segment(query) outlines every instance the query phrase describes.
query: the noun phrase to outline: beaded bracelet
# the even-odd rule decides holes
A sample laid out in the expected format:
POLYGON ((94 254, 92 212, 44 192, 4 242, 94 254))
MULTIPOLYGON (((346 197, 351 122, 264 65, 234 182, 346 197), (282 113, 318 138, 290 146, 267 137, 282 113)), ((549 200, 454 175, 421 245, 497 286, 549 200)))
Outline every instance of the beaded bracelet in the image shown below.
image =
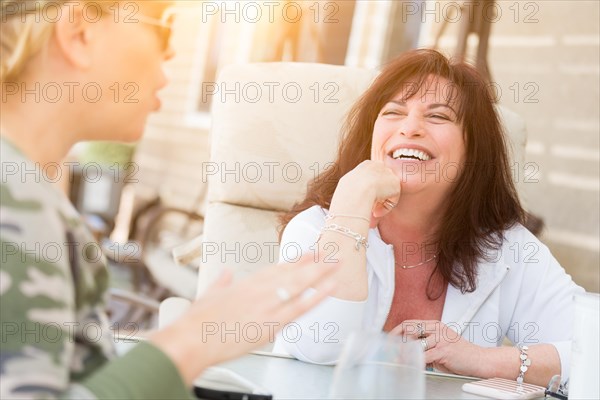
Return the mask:
POLYGON ((520 352, 520 359, 521 367, 520 365, 519 375, 516 380, 519 385, 523 384, 525 372, 526 372, 531 364, 531 359, 528 358, 528 353, 527 355, 528 348, 529 347, 524 345, 518 344, 518 348, 520 352))
POLYGON ((316 242, 319 242, 324 231, 336 232, 354 239, 356 242, 355 247, 358 252, 361 244, 365 249, 369 246, 366 238, 358 233, 351 230, 345 227, 335 224, 330 224, 323 227, 316 242))
POLYGON ((325 216, 325 220, 328 221, 330 221, 335 218, 338 217, 343 217, 347 218, 360 219, 370 223, 370 219, 366 217, 360 216, 351 215, 343 214, 337 214, 329 213, 325 216))

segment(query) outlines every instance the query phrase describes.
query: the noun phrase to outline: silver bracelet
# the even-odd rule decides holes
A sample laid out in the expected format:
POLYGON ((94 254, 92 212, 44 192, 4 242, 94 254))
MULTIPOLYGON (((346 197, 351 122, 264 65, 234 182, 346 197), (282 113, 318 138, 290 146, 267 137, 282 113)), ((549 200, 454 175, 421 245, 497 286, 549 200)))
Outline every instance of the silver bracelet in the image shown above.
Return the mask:
POLYGON ((519 374, 516 380, 519 385, 523 384, 524 378, 524 376, 531 364, 531 359, 528 358, 528 353, 527 355, 528 348, 529 347, 521 344, 518 344, 518 348, 520 352, 520 363, 521 363, 520 367, 519 374))
POLYGON ((318 237, 317 242, 319 242, 324 231, 336 232, 354 239, 356 241, 355 246, 356 250, 359 251, 361 245, 365 247, 365 250, 369 246, 366 238, 358 233, 351 230, 345 227, 335 224, 331 224, 324 226, 321 230, 321 232, 318 237))
POLYGON ((329 213, 325 216, 325 220, 328 221, 330 221, 335 218, 338 217, 352 218, 356 219, 360 219, 370 223, 370 219, 366 217, 360 216, 351 215, 343 214, 337 214, 329 213))

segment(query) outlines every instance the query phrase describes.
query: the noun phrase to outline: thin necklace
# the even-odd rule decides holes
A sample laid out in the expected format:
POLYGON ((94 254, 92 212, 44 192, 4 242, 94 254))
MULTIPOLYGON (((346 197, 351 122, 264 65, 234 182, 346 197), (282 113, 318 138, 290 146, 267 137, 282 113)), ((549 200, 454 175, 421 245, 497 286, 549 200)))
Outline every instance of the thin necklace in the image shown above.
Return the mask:
POLYGON ((438 255, 433 255, 432 257, 426 260, 414 265, 400 265, 396 262, 395 261, 395 265, 403 269, 410 269, 415 268, 428 263, 435 259, 437 256, 438 255))

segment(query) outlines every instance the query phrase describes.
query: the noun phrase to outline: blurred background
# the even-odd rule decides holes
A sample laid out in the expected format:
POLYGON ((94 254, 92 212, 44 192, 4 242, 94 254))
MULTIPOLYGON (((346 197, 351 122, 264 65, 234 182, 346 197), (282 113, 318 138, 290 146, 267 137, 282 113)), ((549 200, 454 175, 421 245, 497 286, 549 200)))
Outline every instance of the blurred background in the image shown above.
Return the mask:
POLYGON ((202 172, 203 164, 210 159, 210 106, 219 70, 231 63, 286 61, 343 65, 375 69, 407 49, 433 46, 448 55, 463 57, 477 64, 494 85, 499 103, 520 115, 526 123, 528 135, 525 164, 515 166, 514 172, 528 210, 538 218, 539 236, 578 284, 593 292, 600 291, 600 179, 600 31, 600 3, 596 1, 417 1, 361 0, 325 1, 176 1, 176 17, 172 44, 177 56, 165 65, 171 84, 161 92, 162 110, 151 116, 144 138, 134 146, 88 143, 74 148, 73 157, 89 160, 101 159, 109 166, 116 158, 126 172, 123 176, 130 184, 85 185, 85 189, 74 187, 70 190, 74 200, 84 212, 95 211, 112 230, 118 209, 122 222, 111 237, 120 242, 132 237, 131 216, 150 204, 183 211, 183 222, 195 215, 200 232, 207 188, 202 172))

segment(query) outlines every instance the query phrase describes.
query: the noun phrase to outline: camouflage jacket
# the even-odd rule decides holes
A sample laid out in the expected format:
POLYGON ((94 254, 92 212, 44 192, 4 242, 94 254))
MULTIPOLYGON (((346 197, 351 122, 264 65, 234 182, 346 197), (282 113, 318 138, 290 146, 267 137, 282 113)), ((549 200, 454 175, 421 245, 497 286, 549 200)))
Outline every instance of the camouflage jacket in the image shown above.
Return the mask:
POLYGON ((0 221, 1 265, 0 274, 0 317, 1 321, 0 398, 188 398, 189 394, 172 362, 160 351, 149 343, 141 343, 121 358, 115 358, 113 337, 104 309, 104 298, 108 284, 106 261, 95 241, 66 197, 49 183, 41 170, 3 138, 1 142, 0 221))

